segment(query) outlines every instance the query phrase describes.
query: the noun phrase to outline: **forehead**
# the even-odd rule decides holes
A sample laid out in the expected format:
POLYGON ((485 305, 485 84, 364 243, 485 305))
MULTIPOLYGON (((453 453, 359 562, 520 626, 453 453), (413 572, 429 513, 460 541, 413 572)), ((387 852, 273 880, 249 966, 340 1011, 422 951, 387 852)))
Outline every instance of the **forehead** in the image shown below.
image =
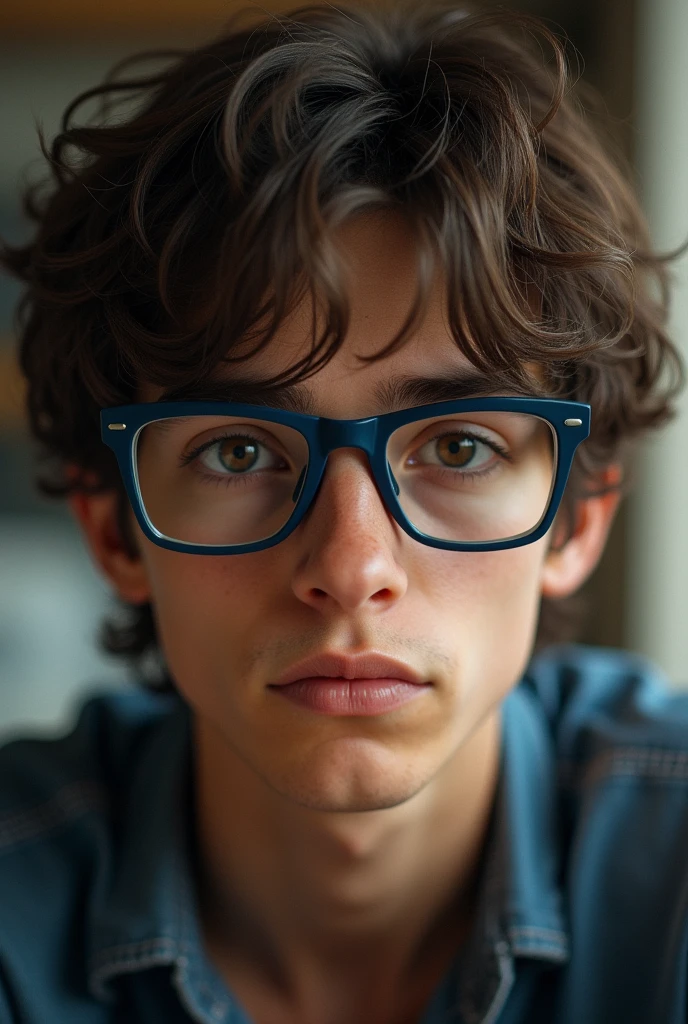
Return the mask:
MULTIPOLYGON (((358 358, 370 356, 384 348, 402 328, 412 309, 418 286, 419 276, 417 244, 411 230, 400 214, 380 213, 357 216, 340 227, 335 236, 335 246, 350 314, 345 341, 330 372, 323 372, 323 379, 358 370, 363 366, 358 358)), ((442 274, 437 271, 431 283, 426 313, 417 330, 395 356, 397 363, 448 359, 450 365, 468 364, 451 337, 446 318, 446 290, 442 274)), ((259 354, 254 365, 256 372, 283 372, 307 354, 313 335, 319 335, 327 322, 323 303, 307 294, 280 327, 275 349, 259 354)), ((394 360, 386 360, 368 367, 374 374, 391 372, 394 360)))
MULTIPOLYGON (((479 374, 457 345, 449 329, 446 314, 446 286, 439 272, 432 281, 426 313, 414 331, 398 350, 373 363, 363 363, 359 357, 369 357, 381 351, 400 330, 411 312, 418 284, 417 248, 410 228, 399 215, 382 213, 360 216, 341 226, 337 233, 337 255, 341 259, 350 317, 342 346, 327 363, 306 380, 287 389, 266 391, 261 382, 287 373, 312 350, 314 336, 318 338, 325 324, 324 308, 308 293, 278 327, 272 341, 261 351, 230 367, 218 368, 213 380, 200 386, 163 392, 161 388, 147 388, 142 400, 222 400, 272 405, 314 415, 348 418, 379 414, 401 408, 472 395, 504 393, 488 375, 479 374)), ((250 352, 250 347, 232 350, 232 357, 250 352)))

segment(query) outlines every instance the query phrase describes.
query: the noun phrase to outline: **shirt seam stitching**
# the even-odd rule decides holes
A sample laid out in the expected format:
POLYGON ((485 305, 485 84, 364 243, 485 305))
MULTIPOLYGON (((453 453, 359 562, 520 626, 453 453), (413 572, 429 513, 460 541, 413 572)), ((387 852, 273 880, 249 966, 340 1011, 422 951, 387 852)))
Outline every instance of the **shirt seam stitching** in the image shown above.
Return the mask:
POLYGON ((107 805, 105 794, 101 786, 94 781, 82 780, 62 787, 51 797, 35 807, 0 818, 0 850, 10 850, 28 840, 41 837, 56 828, 71 823, 80 816, 91 811, 103 811, 107 805))

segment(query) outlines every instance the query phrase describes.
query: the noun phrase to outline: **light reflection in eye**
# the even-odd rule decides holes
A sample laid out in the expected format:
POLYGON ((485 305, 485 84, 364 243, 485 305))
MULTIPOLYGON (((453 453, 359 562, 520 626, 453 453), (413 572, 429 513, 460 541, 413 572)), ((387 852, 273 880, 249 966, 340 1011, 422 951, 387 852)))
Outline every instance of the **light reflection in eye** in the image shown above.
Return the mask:
POLYGON ((255 437, 242 432, 223 435, 209 439, 190 451, 184 453, 180 459, 180 465, 185 466, 197 461, 205 468, 212 472, 225 476, 244 476, 253 475, 248 471, 277 468, 278 456, 265 444, 255 437))
POLYGON ((493 438, 489 438, 472 428, 466 430, 454 428, 447 431, 446 424, 441 424, 446 429, 427 440, 407 461, 406 466, 423 466, 436 467, 449 475, 453 473, 458 477, 479 476, 492 471, 499 461, 495 456, 507 461, 513 461, 508 451, 493 438))

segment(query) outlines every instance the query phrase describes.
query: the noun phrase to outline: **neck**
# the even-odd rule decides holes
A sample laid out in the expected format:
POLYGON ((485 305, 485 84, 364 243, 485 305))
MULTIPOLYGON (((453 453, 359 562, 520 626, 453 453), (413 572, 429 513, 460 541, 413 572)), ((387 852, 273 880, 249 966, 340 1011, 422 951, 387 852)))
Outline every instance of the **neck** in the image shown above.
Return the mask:
POLYGON ((201 917, 206 940, 216 962, 242 964, 297 1004, 311 1002, 314 989, 330 994, 340 986, 380 992, 413 989, 414 979, 441 972, 461 946, 472 924, 476 884, 498 774, 500 721, 498 710, 490 715, 423 790, 396 807, 362 813, 331 813, 316 811, 288 801, 265 784, 232 750, 210 722, 196 719, 196 833, 201 917))

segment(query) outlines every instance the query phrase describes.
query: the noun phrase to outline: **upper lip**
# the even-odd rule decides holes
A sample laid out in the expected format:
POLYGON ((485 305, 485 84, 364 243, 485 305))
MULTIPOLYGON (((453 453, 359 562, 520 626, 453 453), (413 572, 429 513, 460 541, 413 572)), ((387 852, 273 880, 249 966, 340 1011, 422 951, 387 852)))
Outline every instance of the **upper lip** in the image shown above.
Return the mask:
POLYGON ((394 678, 420 685, 425 682, 418 673, 403 662, 373 653, 364 653, 353 656, 333 653, 322 653, 293 665, 271 685, 280 686, 310 677, 336 677, 350 680, 360 678, 394 678))

